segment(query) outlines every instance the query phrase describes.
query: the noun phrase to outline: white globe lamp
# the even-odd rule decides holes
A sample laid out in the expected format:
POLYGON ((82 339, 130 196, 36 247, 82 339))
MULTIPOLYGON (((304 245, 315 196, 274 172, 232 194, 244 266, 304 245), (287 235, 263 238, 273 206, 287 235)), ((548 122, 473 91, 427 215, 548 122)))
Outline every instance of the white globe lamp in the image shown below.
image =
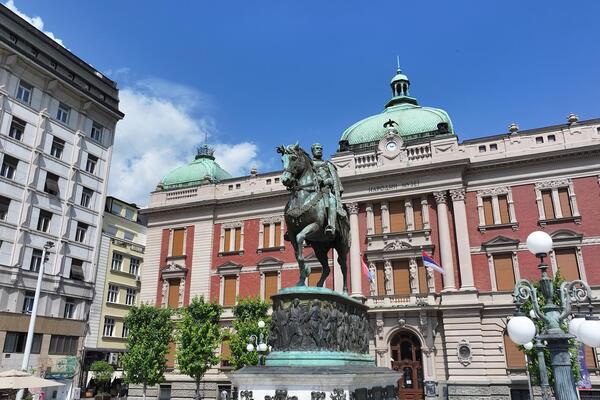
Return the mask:
POLYGON ((568 332, 573 335, 577 336, 579 339, 578 331, 581 325, 585 320, 585 318, 581 315, 576 315, 569 321, 568 328, 568 332))
POLYGON ((513 342, 520 345, 524 345, 532 340, 536 333, 536 328, 534 323, 530 319, 525 316, 521 315, 522 316, 513 316, 509 321, 507 325, 507 329, 509 336, 513 342))
POLYGON ((600 347, 600 320, 596 317, 586 317, 584 321, 580 323, 579 327, 577 331, 577 335, 583 343, 593 348, 600 347))
POLYGON ((259 320, 258 322, 258 326, 261 330, 262 329, 265 327, 265 322, 261 320, 259 320))
POLYGON ((266 352, 267 350, 267 344, 265 343, 260 343, 258 346, 257 350, 260 352, 266 352))
POLYGON ((246 349, 249 353, 250 352, 254 351, 254 345, 250 343, 248 345, 247 343, 246 349))
POLYGON ((528 250, 532 253, 537 256, 543 255, 547 255, 552 249, 553 244, 552 239, 546 232, 540 231, 534 231, 527 237, 526 244, 528 250))
POLYGON ((531 350, 533 347, 533 343, 530 341, 523 345, 523 347, 527 350, 531 350))

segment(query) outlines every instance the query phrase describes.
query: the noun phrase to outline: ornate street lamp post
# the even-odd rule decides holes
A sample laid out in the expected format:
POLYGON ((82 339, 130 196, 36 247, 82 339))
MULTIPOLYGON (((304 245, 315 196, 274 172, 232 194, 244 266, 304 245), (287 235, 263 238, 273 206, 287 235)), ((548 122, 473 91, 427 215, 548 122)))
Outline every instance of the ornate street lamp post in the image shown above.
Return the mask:
MULTIPOLYGON (((507 325, 508 334, 513 342, 523 345, 531 341, 536 334, 535 324, 522 312, 522 305, 527 300, 531 301, 535 315, 546 323, 544 331, 537 335, 538 359, 543 361, 543 351, 540 341, 545 341, 551 355, 551 362, 554 379, 554 392, 557 400, 578 400, 569 351, 570 346, 569 340, 578 336, 586 345, 595 346, 600 345, 600 322, 597 317, 592 316, 591 302, 592 298, 592 292, 588 284, 581 280, 576 280, 569 282, 563 282, 559 290, 560 296, 560 304, 555 304, 553 300, 554 288, 553 282, 547 273, 547 265, 544 260, 552 248, 552 238, 545 232, 538 231, 530 234, 527 239, 527 249, 541 259, 538 268, 541 272, 540 287, 546 303, 540 307, 537 290, 528 280, 521 280, 516 283, 513 295, 517 310, 507 325), (569 324, 577 328, 575 332, 565 333, 560 326, 571 314, 572 303, 578 304, 586 300, 590 306, 590 314, 580 321, 569 324)), ((544 369, 540 364, 540 372, 544 369)))
POLYGON ((248 352, 252 352, 256 349, 258 355, 259 361, 259 365, 265 365, 264 360, 268 351, 269 351, 269 347, 264 339, 263 329, 265 328, 265 324, 263 320, 258 321, 259 335, 258 337, 254 334, 249 337, 250 343, 248 343, 246 349, 248 352))

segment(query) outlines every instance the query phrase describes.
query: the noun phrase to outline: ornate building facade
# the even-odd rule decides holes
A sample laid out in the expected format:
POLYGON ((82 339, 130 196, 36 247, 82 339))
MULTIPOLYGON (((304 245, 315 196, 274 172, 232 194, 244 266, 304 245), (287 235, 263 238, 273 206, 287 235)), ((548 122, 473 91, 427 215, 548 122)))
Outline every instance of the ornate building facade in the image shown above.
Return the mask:
MULTIPOLYGON (((343 199, 349 213, 352 238, 350 257, 350 295, 364 299, 373 333, 369 347, 378 364, 398 371, 401 399, 526 398, 527 382, 524 357, 506 336, 506 320, 513 313, 512 292, 517 279, 538 279, 537 260, 524 247, 528 233, 542 228, 555 239, 550 268, 568 279, 583 279, 596 289, 600 283, 600 272, 593 263, 600 255, 600 120, 579 121, 575 115, 569 115, 567 123, 522 131, 514 123, 506 133, 459 142, 448 114, 442 110, 420 106, 410 92, 410 81, 399 69, 391 82, 392 95, 383 112, 360 121, 343 131, 337 152, 332 157, 345 188, 343 199), (433 256, 444 267, 444 275, 422 266, 422 250, 433 256), (361 268, 363 260, 372 274, 371 281, 361 268)), ((283 209, 288 195, 276 172, 232 178, 217 165, 209 150, 203 149, 189 166, 169 174, 152 194, 148 210, 148 248, 141 292, 141 300, 176 307, 187 304, 192 296, 203 295, 225 306, 224 324, 229 324, 236 299, 255 295, 268 300, 278 289, 296 284, 298 274, 293 251, 284 241, 283 209)), ((175 398, 185 397, 193 385, 176 371, 176 364, 170 364, 174 372, 155 394, 175 398)), ((206 376, 205 397, 215 397, 227 384, 227 360, 206 376)), ((586 358, 594 385, 600 385, 595 349, 586 349, 586 358)), ((341 291, 341 274, 333 256, 329 258, 334 271, 325 286, 341 291)), ((316 273, 320 267, 309 247, 305 255, 316 273)), ((319 276, 313 273, 308 280, 313 284, 319 276)))

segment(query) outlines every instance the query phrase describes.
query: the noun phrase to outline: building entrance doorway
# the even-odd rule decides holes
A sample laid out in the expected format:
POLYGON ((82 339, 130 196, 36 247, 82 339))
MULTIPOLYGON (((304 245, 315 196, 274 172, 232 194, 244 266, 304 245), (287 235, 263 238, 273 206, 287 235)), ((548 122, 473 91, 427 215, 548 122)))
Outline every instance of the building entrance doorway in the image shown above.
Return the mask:
POLYGON ((392 369, 399 372, 400 376, 398 382, 399 398, 403 400, 424 400, 424 389, 421 345, 417 336, 410 332, 406 331, 400 331, 391 339, 391 347, 392 369))

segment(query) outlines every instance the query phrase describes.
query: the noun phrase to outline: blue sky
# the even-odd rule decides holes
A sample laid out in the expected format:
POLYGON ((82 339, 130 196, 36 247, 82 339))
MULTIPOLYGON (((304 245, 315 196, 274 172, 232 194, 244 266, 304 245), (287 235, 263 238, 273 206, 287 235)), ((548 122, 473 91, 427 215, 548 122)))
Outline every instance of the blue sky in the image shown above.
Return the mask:
POLYGON ((569 112, 577 113, 581 119, 600 117, 600 31, 597 26, 600 2, 516 1, 426 1, 420 2, 366 1, 203 1, 68 1, 14 0, 13 5, 29 17, 40 16, 44 30, 51 31, 66 47, 119 83, 125 119, 118 127, 111 181, 111 194, 145 205, 148 193, 171 167, 190 161, 207 133, 222 166, 235 174, 247 173, 254 164, 262 172, 279 168, 279 161, 273 149, 278 144, 299 141, 304 145, 320 140, 329 154, 333 153, 343 129, 362 118, 381 111, 390 96, 389 81, 395 72, 396 54, 411 83, 411 93, 424 105, 446 109, 461 140, 505 132, 513 120, 523 129, 564 123, 569 112))

